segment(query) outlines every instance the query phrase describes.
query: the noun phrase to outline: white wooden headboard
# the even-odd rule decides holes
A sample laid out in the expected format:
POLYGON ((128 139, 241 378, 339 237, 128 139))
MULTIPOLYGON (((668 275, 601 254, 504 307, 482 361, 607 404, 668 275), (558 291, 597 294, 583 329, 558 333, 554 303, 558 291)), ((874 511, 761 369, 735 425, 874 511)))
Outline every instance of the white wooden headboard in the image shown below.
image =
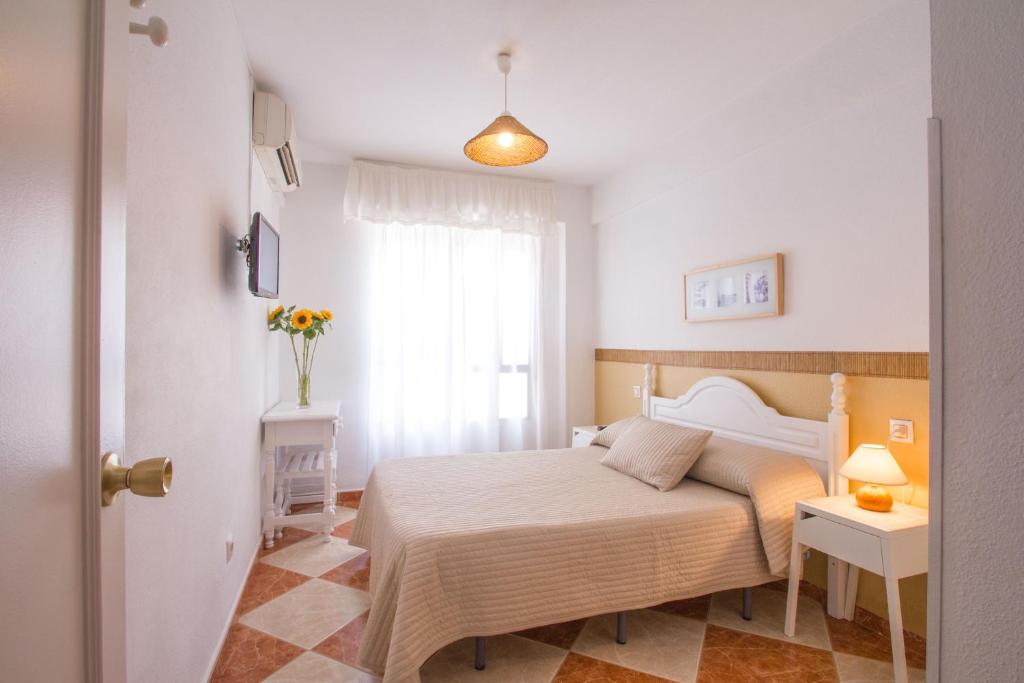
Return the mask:
POLYGON ((767 405, 749 386, 733 378, 714 376, 699 380, 686 394, 673 399, 654 396, 655 374, 653 364, 644 366, 644 378, 642 386, 643 412, 649 418, 686 426, 708 429, 722 437, 762 446, 803 457, 821 474, 829 495, 847 491, 846 480, 837 473, 849 454, 849 417, 846 411, 845 376, 839 372, 832 375, 831 409, 825 421, 781 416, 777 410, 767 405))

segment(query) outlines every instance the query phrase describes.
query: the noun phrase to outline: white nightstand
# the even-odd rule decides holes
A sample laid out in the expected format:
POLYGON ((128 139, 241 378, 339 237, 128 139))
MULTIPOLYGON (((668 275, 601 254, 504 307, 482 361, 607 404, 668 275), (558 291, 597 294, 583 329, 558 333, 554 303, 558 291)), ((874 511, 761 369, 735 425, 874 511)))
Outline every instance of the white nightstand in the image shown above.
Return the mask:
POLYGON ((846 594, 845 614, 847 619, 853 618, 860 567, 884 577, 886 586, 895 679, 896 683, 906 683, 907 675, 898 579, 927 572, 928 559, 928 510, 895 502, 891 512, 874 512, 857 507, 853 495, 816 498, 796 503, 785 627, 786 636, 794 636, 799 582, 802 571, 803 553, 807 548, 814 548, 850 564, 846 594))
POLYGON ((265 549, 273 547, 275 538, 281 537, 280 526, 315 526, 321 530, 325 541, 329 541, 334 527, 336 498, 336 439, 340 418, 340 401, 314 401, 310 407, 298 408, 295 402, 280 402, 263 415, 263 457, 262 528, 265 549), (323 482, 322 509, 317 512, 287 515, 291 478, 321 478, 323 482), (276 452, 280 446, 314 446, 316 450, 285 456, 279 464, 276 452))
POLYGON ((572 430, 572 440, 571 444, 573 448, 589 446, 594 437, 596 436, 602 427, 594 425, 588 426, 575 426, 572 430))

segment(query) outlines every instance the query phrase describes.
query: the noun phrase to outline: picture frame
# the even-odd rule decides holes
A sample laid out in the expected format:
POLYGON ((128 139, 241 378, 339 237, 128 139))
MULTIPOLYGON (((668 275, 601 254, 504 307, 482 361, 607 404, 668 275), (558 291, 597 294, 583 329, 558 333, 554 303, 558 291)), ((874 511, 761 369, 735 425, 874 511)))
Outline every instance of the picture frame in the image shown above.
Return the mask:
POLYGON ((780 316, 784 310, 784 273, 782 252, 725 262, 692 270, 683 275, 683 285, 684 321, 691 322, 745 319, 780 316))

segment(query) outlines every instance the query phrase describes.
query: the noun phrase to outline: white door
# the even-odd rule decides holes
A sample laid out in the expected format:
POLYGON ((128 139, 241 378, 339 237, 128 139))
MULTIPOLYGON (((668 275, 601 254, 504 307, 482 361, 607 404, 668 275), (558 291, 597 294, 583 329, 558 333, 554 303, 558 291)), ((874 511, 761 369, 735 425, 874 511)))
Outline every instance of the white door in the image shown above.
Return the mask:
POLYGON ((0 339, 0 482, 1 547, 0 678, 13 681, 125 681, 123 504, 100 508, 100 456, 107 451, 122 452, 124 440, 125 136, 125 95, 129 0, 12 0, 0 8, 0 264, 0 316, 5 323, 0 339))

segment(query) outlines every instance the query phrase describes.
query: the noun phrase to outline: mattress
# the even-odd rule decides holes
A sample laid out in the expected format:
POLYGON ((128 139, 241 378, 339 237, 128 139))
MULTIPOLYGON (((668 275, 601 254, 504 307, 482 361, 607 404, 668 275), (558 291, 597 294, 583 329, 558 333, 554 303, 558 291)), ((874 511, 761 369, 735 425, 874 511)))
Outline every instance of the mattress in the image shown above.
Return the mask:
POLYGON ((350 543, 372 552, 370 587, 372 606, 358 655, 361 666, 383 673, 385 683, 418 683, 420 666, 435 650, 466 636, 488 636, 616 611, 642 608, 668 601, 767 582, 784 574, 795 499, 808 493, 820 495, 821 480, 800 458, 778 456, 769 467, 761 458, 745 480, 742 465, 728 466, 730 482, 748 483, 753 492, 750 496, 690 478, 666 493, 600 464, 606 448, 595 446, 573 449, 414 458, 382 462, 374 469, 363 496, 350 543), (757 506, 771 512, 759 519, 757 506), (772 545, 767 554, 762 538, 772 545))

